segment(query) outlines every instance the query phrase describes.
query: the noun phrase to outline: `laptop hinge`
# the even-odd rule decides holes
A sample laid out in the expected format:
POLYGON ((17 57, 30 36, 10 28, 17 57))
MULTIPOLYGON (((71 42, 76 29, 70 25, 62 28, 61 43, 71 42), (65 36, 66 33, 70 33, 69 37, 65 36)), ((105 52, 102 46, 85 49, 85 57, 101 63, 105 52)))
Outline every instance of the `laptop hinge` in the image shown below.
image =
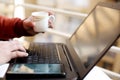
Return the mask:
POLYGON ((73 71, 73 67, 71 63, 70 58, 69 58, 67 53, 69 53, 69 51, 65 49, 68 49, 64 47, 66 46, 62 46, 63 49, 68 62, 69 66, 71 70, 72 71, 73 71))
MULTIPOLYGON (((70 69, 73 70, 73 67, 68 56, 69 55, 65 53, 70 52, 66 50, 65 46, 63 46, 63 49, 67 58, 68 62, 70 66, 70 69)), ((82 80, 81 77, 80 77, 78 72, 76 72, 77 76, 77 79, 75 80, 82 80)))
POLYGON ((77 79, 75 80, 82 80, 80 77, 78 72, 76 72, 77 74, 77 79))

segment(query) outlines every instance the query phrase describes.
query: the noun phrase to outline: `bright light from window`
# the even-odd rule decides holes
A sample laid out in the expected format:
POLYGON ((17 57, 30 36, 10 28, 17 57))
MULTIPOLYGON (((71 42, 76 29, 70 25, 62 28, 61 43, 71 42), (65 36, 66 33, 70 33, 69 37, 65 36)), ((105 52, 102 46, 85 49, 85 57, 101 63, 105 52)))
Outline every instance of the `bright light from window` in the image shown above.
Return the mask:
POLYGON ((25 17, 24 8, 21 6, 16 6, 19 4, 23 4, 24 2, 24 0, 14 0, 15 6, 14 17, 18 17, 22 19, 26 18, 25 17))
POLYGON ((76 6, 87 7, 89 6, 90 0, 72 0, 73 2, 76 6))

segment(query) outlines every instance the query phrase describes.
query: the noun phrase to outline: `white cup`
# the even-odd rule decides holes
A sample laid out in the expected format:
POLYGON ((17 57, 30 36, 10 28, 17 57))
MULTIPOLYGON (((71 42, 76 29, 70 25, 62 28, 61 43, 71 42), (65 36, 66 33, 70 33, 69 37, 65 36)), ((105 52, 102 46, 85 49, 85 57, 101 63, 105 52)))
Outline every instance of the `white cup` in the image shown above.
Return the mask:
POLYGON ((48 27, 49 27, 48 23, 49 19, 54 20, 55 19, 54 15, 49 15, 49 13, 47 12, 42 11, 40 12, 32 12, 31 16, 32 14, 32 20, 35 27, 33 28, 35 32, 43 32, 47 31, 48 27))

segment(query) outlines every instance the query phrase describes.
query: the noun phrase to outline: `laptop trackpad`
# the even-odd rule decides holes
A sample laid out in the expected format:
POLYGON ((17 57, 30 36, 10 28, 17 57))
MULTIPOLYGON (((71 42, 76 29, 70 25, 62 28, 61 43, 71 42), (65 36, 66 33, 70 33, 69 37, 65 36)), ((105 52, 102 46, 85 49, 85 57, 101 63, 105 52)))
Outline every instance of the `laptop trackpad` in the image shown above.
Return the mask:
POLYGON ((9 69, 7 73, 7 77, 6 75, 7 78, 12 78, 13 76, 13 79, 17 78, 21 79, 20 78, 24 79, 28 79, 31 78, 29 79, 34 78, 64 78, 66 73, 65 72, 63 64, 25 64, 21 63, 23 64, 13 64, 9 69), (15 77, 16 76, 18 77, 15 77))

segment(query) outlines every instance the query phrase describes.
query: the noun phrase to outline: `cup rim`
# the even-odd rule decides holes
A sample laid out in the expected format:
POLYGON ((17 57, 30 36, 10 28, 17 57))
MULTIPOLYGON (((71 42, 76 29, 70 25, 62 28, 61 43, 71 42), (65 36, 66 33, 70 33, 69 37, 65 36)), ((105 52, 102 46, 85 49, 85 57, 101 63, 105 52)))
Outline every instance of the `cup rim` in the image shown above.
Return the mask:
POLYGON ((31 15, 34 16, 44 15, 45 17, 45 15, 48 16, 48 12, 42 11, 35 11, 34 13, 33 11, 31 15))

